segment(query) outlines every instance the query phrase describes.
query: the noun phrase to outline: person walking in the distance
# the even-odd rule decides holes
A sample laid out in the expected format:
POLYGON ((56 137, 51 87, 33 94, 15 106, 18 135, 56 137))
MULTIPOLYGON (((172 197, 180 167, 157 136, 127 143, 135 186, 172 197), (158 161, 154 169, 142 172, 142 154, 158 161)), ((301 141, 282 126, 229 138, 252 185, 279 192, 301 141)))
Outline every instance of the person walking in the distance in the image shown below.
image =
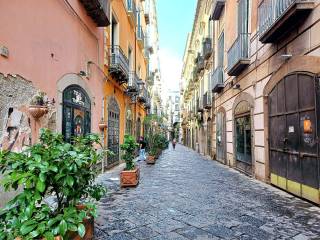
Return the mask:
POLYGON ((146 146, 146 142, 142 136, 139 139, 140 149, 139 154, 138 161, 145 161, 146 159, 146 155, 145 150, 146 146))
POLYGON ((172 141, 172 145, 174 150, 175 150, 176 144, 176 139, 175 137, 172 141))

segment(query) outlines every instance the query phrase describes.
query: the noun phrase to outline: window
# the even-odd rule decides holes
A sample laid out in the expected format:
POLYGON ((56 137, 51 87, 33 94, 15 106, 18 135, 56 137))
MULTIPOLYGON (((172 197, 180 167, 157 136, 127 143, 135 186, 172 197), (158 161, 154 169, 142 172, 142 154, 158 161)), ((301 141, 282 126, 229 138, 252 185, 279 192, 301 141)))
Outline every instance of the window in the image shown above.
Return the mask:
POLYGON ((76 85, 72 85, 64 90, 63 95, 63 123, 62 129, 65 140, 69 143, 72 139, 72 137, 82 136, 86 134, 90 133, 91 125, 91 103, 89 98, 85 91, 81 87, 76 85))

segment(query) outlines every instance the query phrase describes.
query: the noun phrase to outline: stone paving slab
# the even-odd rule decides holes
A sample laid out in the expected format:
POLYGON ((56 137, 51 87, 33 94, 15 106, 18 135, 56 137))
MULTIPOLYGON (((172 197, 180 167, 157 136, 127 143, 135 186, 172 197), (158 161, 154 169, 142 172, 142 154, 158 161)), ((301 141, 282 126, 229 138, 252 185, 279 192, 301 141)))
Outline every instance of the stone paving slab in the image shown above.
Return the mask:
POLYGON ((141 169, 140 183, 137 188, 120 189, 119 184, 119 174, 124 165, 119 166, 99 176, 97 181, 107 186, 109 191, 108 195, 99 202, 99 215, 96 221, 95 238, 101 240, 108 239, 112 240, 145 239, 159 240, 212 239, 246 239, 268 240, 278 239, 311 240, 320 239, 320 211, 318 207, 271 186, 248 177, 215 161, 210 160, 183 146, 178 145, 175 151, 171 149, 165 151, 155 165, 146 165, 144 161, 137 163, 141 169))

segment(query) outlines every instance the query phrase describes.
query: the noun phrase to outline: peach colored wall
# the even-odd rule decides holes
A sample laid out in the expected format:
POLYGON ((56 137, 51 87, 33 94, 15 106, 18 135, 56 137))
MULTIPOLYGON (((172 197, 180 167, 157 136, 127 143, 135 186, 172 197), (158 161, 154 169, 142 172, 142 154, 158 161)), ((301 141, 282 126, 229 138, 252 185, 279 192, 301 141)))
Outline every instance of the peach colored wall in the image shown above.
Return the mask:
MULTIPOLYGON (((0 16, 0 27, 1 31, 0 40, 0 45, 6 46, 9 50, 9 58, 0 57, 0 72, 7 74, 18 74, 33 82, 35 87, 44 91, 52 98, 57 98, 56 82, 64 75, 68 73, 77 73, 81 70, 85 71, 87 61, 92 61, 102 67, 103 61, 103 32, 102 28, 97 28, 95 24, 87 14, 81 3, 77 0, 48 0, 44 1, 32 0, 25 1, 17 0, 10 0, 10 3, 0 2, 1 15, 0 16)), ((92 88, 91 91, 96 98, 95 106, 92 112, 93 116, 101 114, 101 100, 103 96, 101 76, 98 74, 93 74, 97 77, 86 80, 88 85, 92 88)), ((96 118, 92 116, 92 129, 96 131, 100 117, 96 118)), ((92 71, 97 71, 94 67, 92 71)))

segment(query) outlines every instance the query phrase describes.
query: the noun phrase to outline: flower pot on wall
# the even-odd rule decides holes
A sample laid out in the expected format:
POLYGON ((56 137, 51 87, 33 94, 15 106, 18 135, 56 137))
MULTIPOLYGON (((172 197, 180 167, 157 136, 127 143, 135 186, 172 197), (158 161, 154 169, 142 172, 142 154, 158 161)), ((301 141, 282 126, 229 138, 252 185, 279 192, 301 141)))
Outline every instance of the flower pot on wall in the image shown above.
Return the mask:
POLYGON ((121 187, 134 187, 138 185, 140 176, 140 169, 136 167, 134 170, 123 170, 120 174, 120 181, 121 187))
POLYGON ((48 114, 48 108, 47 106, 39 105, 30 105, 28 110, 30 114, 34 119, 38 119, 45 115, 47 112, 48 114))
POLYGON ((99 123, 99 127, 100 131, 104 131, 107 127, 107 122, 103 121, 100 121, 99 123))

